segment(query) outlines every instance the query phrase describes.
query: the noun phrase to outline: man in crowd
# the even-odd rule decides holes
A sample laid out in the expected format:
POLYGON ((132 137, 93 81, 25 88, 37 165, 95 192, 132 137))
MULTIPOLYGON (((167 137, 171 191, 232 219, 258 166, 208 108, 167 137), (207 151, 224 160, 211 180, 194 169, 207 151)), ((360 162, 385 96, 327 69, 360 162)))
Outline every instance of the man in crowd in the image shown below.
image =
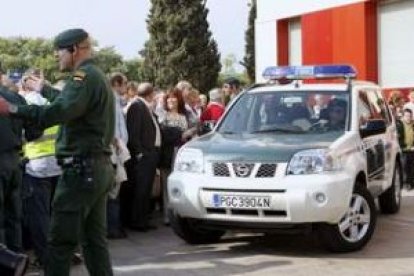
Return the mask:
POLYGON ((405 178, 405 183, 408 189, 414 189, 414 169, 413 165, 414 161, 414 127, 412 113, 411 109, 403 109, 403 114, 401 120, 397 120, 397 130, 398 134, 399 142, 403 155, 404 166, 405 178))
POLYGON ((161 131, 156 117, 153 111, 155 94, 153 86, 149 83, 141 83, 138 87, 138 100, 131 104, 127 114, 128 147, 131 155, 131 159, 128 165, 128 177, 132 190, 132 200, 127 200, 130 202, 131 212, 129 223, 130 228, 139 231, 147 231, 155 228, 155 226, 150 224, 151 198, 151 194, 159 156, 159 150, 161 146, 161 131))
POLYGON ((240 92, 240 82, 237 78, 233 77, 230 77, 225 80, 222 87, 224 94, 226 100, 225 100, 227 104, 231 102, 240 92))
POLYGON ((413 115, 414 113, 414 90, 412 91, 411 91, 408 98, 409 98, 409 102, 405 103, 403 107, 403 110, 408 109, 410 109, 413 115))
MULTIPOLYGON (((122 109, 122 101, 123 97, 127 92, 127 77, 123 74, 118 72, 112 74, 110 78, 110 82, 115 98, 115 135, 113 145, 114 166, 116 167, 117 172, 122 170, 124 174, 124 164, 118 161, 121 155, 121 151, 126 148, 128 140, 128 136, 125 119, 122 109)), ((123 229, 121 224, 120 213, 119 190, 121 183, 117 183, 117 179, 108 199, 107 216, 108 238, 113 239, 126 238, 126 233, 123 229)))
MULTIPOLYGON (((20 119, 0 116, 0 209, 0 246, 6 245, 11 250, 18 252, 22 252, 22 234, 21 225, 22 213, 21 184, 22 178, 20 154, 22 146, 22 134, 24 129, 25 138, 29 141, 36 139, 42 134, 42 131, 34 127, 27 122, 20 119)), ((25 106, 26 104, 25 100, 18 94, 10 91, 0 83, 0 100, 4 104, 7 99, 8 102, 25 106)), ((0 65, 0 80, 3 79, 3 73, 0 65)), ((5 251, 1 247, 0 251, 5 251)), ((3 268, 0 267, 1 272, 3 268)))
POLYGON ((222 92, 220 88, 216 88, 209 91, 209 95, 210 101, 201 116, 201 124, 203 128, 210 129, 214 126, 221 117, 223 113, 225 108, 223 102, 222 92), (205 124, 210 124, 210 126, 206 126, 205 124))
MULTIPOLYGON (((92 63, 92 43, 87 32, 82 29, 70 29, 59 34, 54 41, 60 70, 72 72, 61 94, 45 84, 40 80, 34 79, 28 84, 32 90, 40 91, 52 104, 43 106, 15 104, 0 98, 0 114, 9 115, 11 119, 22 118, 31 120, 44 128, 60 124, 59 132, 56 144, 56 155, 63 170, 55 192, 49 238, 49 256, 46 267, 46 275, 55 275, 64 276, 69 275, 71 255, 81 240, 85 258, 85 262, 90 275, 113 275, 106 240, 106 204, 109 190, 113 182, 114 172, 109 156, 111 152, 110 148, 114 135, 114 97, 103 73, 92 63)), ((2 120, 11 120, 2 116, 2 120)))
MULTIPOLYGON (((35 265, 43 266, 46 262, 47 254, 47 235, 49 230, 50 218, 50 203, 52 194, 57 184, 58 178, 61 174, 61 169, 58 165, 55 155, 55 141, 57 137, 58 126, 53 126, 44 130, 42 137, 24 145, 24 154, 27 161, 23 178, 24 220, 30 233, 32 243, 37 258, 35 265)), ((21 85, 23 94, 27 103, 40 106, 50 104, 39 92, 31 91, 26 86, 24 77, 21 85)))

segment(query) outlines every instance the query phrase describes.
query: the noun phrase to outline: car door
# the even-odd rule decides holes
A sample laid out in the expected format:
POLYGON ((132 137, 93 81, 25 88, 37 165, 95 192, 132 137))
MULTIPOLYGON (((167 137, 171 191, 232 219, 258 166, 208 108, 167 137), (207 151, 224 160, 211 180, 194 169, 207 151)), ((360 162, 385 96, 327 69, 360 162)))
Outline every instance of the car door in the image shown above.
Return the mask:
MULTIPOLYGON (((386 132, 382 133, 377 133, 369 136, 361 137, 362 149, 365 154, 367 165, 367 171, 368 187, 373 194, 377 194, 381 193, 385 184, 386 176, 387 175, 385 166, 386 154, 386 132)), ((376 88, 359 90, 358 104, 359 128, 361 130, 365 128, 370 120, 383 120, 388 123, 387 115, 382 108, 381 103, 381 99, 379 99, 376 88)))

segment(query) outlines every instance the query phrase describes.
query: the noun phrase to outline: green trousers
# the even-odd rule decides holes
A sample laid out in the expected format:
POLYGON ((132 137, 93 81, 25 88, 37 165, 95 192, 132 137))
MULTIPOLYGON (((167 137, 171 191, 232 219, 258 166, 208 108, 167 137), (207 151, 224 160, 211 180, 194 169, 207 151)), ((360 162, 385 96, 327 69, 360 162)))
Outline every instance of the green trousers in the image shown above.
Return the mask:
POLYGON ((22 232, 21 228, 22 212, 22 203, 21 194, 22 176, 20 164, 20 158, 17 152, 9 152, 5 153, 0 153, 0 244, 5 244, 10 249, 18 252, 22 250, 22 232))
POLYGON ((50 229, 48 245, 49 254, 45 274, 51 276, 64 276, 69 275, 71 258, 74 251, 80 243, 82 247, 86 266, 91 276, 100 276, 113 275, 111 265, 107 244, 106 235, 106 203, 109 191, 114 181, 114 170, 108 158, 102 158, 93 160, 92 165, 93 185, 85 185, 84 177, 81 174, 78 169, 70 167, 63 169, 63 173, 58 182, 53 200, 51 225, 50 229))

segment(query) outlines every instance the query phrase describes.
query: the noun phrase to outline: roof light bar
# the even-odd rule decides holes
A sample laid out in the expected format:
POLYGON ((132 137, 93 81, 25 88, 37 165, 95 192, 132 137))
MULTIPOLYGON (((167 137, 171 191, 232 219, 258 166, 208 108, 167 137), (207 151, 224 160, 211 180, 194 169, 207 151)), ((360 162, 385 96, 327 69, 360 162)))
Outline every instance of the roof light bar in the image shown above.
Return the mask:
POLYGON ((266 68, 263 73, 263 77, 267 80, 275 80, 288 79, 292 80, 313 79, 323 79, 342 78, 346 79, 355 78, 357 74, 353 66, 347 65, 317 65, 315 66, 283 66, 279 67, 275 66, 266 68))

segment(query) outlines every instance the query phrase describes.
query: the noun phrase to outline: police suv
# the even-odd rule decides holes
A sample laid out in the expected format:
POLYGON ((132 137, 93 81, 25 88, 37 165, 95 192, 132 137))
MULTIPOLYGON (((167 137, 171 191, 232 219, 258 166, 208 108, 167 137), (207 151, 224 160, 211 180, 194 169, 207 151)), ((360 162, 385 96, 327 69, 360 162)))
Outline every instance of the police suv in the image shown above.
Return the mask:
POLYGON ((336 252, 347 252, 361 249, 370 239, 375 229, 377 214, 374 198, 378 197, 380 211, 389 214, 397 213, 400 209, 402 180, 401 154, 397 138, 395 122, 380 88, 373 83, 355 80, 356 72, 352 66, 342 65, 320 66, 270 67, 263 74, 270 83, 254 86, 243 93, 233 102, 212 132, 188 143, 180 149, 175 160, 174 169, 168 180, 168 189, 171 225, 176 234, 190 244, 217 242, 228 229, 239 229, 253 231, 279 231, 314 230, 319 232, 322 243, 330 250, 336 252), (343 82, 332 82, 333 78, 342 78, 343 82))

